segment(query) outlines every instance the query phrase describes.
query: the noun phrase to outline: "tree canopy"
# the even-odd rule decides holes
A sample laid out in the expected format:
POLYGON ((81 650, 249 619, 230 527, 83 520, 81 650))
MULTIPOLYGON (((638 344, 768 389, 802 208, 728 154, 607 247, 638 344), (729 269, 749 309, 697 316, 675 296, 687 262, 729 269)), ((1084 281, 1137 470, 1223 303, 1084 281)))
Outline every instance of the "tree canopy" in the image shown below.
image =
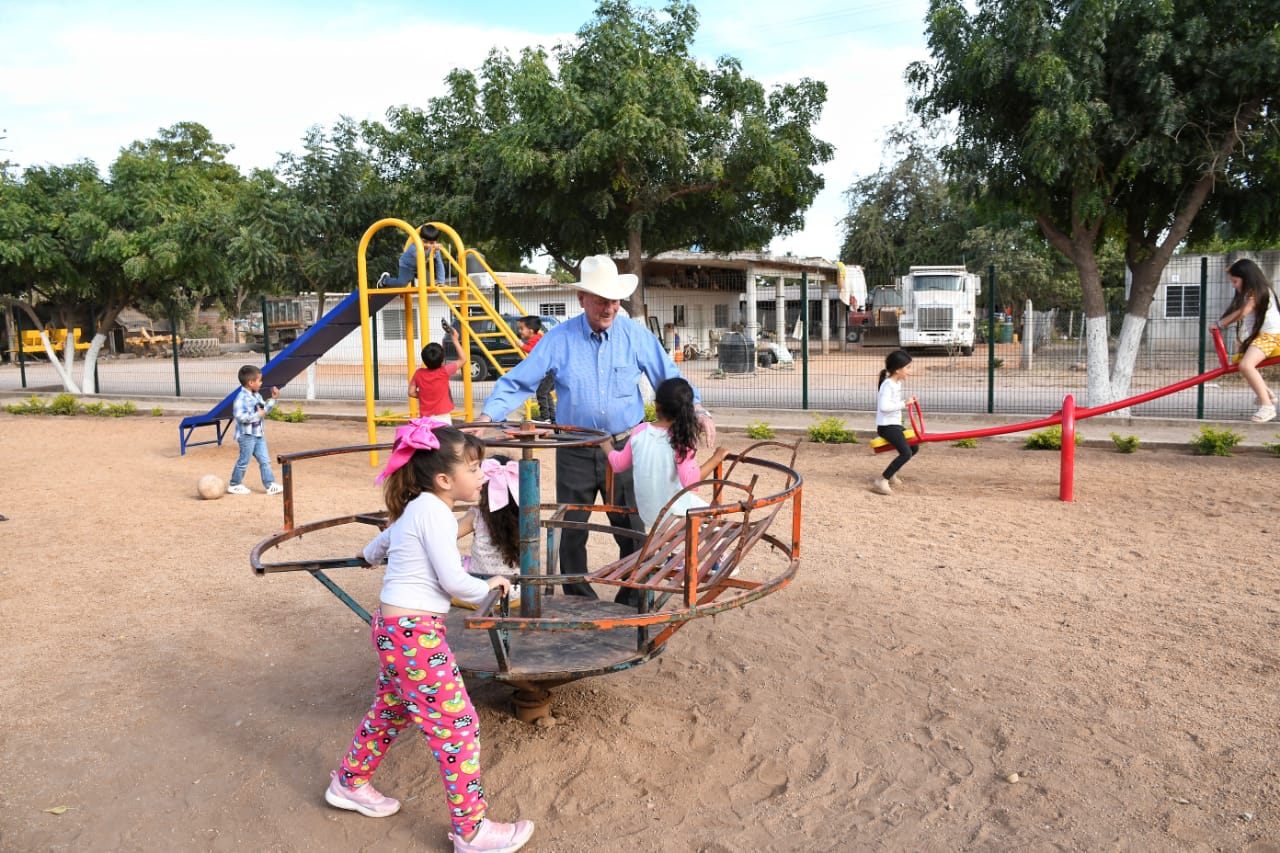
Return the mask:
MULTIPOLYGON (((1078 279, 1071 264, 1051 247, 1030 217, 1011 209, 982 211, 974 201, 964 199, 947 179, 937 144, 923 129, 904 122, 890 129, 885 148, 887 163, 874 174, 856 180, 846 193, 850 207, 843 221, 844 235, 840 256, 846 263, 861 264, 869 286, 887 285, 914 265, 946 265, 962 263, 983 275, 994 265, 999 276, 996 297, 1001 305, 1021 306, 1029 298, 1037 308, 1077 306, 1078 279)), ((1099 262, 1103 281, 1109 289, 1124 284, 1123 262, 1113 240, 1099 262)))
MULTIPOLYGON (((1109 402, 1127 390, 1147 312, 1165 265, 1216 188, 1232 175, 1244 186, 1257 170, 1247 152, 1274 149, 1277 86, 1280 75, 1280 16, 1273 1, 1266 11, 1225 0, 981 0, 972 15, 961 0, 932 0, 928 21, 928 38, 933 60, 910 67, 914 110, 925 119, 954 118, 958 135, 943 153, 951 175, 970 198, 1032 215, 1050 243, 1072 261, 1079 273, 1087 318, 1091 403, 1109 402), (1108 364, 1105 307, 1096 251, 1110 233, 1123 241, 1132 284, 1113 375, 1108 364)), ((1273 192, 1269 198, 1250 196, 1255 223, 1269 221, 1280 201, 1273 192)))
MULTIPOLYGON (((660 11, 637 7, 628 0, 603 0, 570 43, 522 52, 518 58, 492 52, 478 71, 454 70, 423 109, 405 105, 388 111, 386 124, 340 119, 331 129, 309 128, 300 153, 284 155, 274 168, 243 175, 225 159, 229 149, 200 124, 185 121, 124 147, 104 177, 93 163, 22 170, 0 163, 0 296, 35 317, 34 300, 56 313, 94 308, 97 335, 85 371, 123 307, 159 313, 217 303, 235 315, 253 294, 347 291, 355 285, 356 245, 369 225, 382 218, 447 221, 500 267, 515 268, 525 256, 549 253, 562 270, 573 271, 586 254, 627 251, 630 268, 642 273, 643 258, 671 248, 749 249, 796 230, 824 181, 815 169, 831 159, 834 148, 811 134, 826 101, 826 85, 806 78, 769 89, 744 74, 740 61, 726 56, 707 68, 690 53, 699 20, 692 3, 675 0, 660 11)), ((393 269, 403 236, 387 231, 370 246, 370 269, 393 269)))
MULTIPOLYGON (((698 18, 692 4, 675 1, 660 14, 621 0, 603 0, 576 40, 552 50, 525 49, 518 59, 495 50, 477 73, 457 69, 447 78, 448 94, 432 100, 425 112, 401 110, 390 117, 400 135, 409 132, 447 149, 448 172, 435 168, 420 177, 439 188, 439 208, 456 214, 479 234, 503 240, 523 256, 543 251, 569 270, 585 255, 626 250, 631 270, 640 272, 644 257, 672 248, 696 245, 712 250, 756 247, 798 228, 824 180, 813 169, 833 157, 833 147, 811 135, 826 98, 825 84, 806 79, 768 91, 744 74, 737 59, 721 58, 713 69, 701 66, 690 54, 698 18)), ((415 143, 388 146, 407 153, 415 143)))

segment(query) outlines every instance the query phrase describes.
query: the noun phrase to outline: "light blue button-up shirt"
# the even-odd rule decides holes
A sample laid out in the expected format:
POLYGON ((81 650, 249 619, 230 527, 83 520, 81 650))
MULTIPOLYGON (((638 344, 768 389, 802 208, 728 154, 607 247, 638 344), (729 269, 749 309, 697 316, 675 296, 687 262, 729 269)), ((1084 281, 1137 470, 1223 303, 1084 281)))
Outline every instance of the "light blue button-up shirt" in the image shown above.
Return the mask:
MULTIPOLYGON (((655 389, 665 379, 681 377, 679 370, 653 333, 630 318, 618 316, 607 330, 596 335, 591 329, 584 313, 550 329, 522 362, 498 379, 481 412, 494 420, 503 420, 532 394, 549 369, 555 369, 556 419, 559 424, 596 429, 616 435, 640 423, 644 417, 644 403, 640 381, 642 374, 655 389)), ((695 388, 695 401, 701 400, 695 388)))

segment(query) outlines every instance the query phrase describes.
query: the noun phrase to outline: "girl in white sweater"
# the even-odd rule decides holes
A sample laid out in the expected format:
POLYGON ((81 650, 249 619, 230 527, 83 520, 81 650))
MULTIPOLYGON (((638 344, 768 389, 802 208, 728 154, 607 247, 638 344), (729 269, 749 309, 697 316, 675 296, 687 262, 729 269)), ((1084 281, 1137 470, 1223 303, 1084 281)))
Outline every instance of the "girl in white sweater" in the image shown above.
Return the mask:
POLYGON ((397 813, 401 803, 376 791, 370 781, 398 734, 413 725, 421 731, 439 765, 454 830, 450 836, 456 853, 513 852, 526 842, 535 828, 529 820, 505 825, 488 819, 480 776, 478 718, 447 640, 445 618, 453 597, 479 604, 494 588, 510 589, 510 580, 499 575, 484 581, 465 572, 457 545, 457 521, 452 512, 456 501, 476 501, 481 487, 484 445, 478 438, 424 417, 398 429, 391 459, 381 475, 390 524, 361 554, 371 566, 387 560, 379 606, 372 619, 372 637, 380 668, 373 703, 358 725, 351 745, 324 796, 330 805, 379 819, 397 813))
POLYGON ((902 413, 904 408, 916 402, 916 397, 903 397, 903 383, 910 374, 911 356, 903 350, 895 350, 886 356, 884 369, 880 372, 876 419, 877 435, 887 440, 898 453, 897 457, 890 463, 881 476, 873 480, 872 487, 875 492, 885 495, 893 494, 891 486, 902 484, 896 473, 917 453, 920 445, 909 445, 902 423, 902 413))

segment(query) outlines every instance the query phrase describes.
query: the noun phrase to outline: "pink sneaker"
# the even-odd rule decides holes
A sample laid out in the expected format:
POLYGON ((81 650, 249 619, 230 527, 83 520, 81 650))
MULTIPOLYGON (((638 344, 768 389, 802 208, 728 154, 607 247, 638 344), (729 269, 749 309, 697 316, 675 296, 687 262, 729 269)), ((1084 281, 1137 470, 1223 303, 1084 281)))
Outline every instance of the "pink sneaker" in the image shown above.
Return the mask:
POLYGON ((331 782, 325 794, 325 801, 336 808, 356 811, 368 817, 379 818, 392 815, 399 811, 401 805, 399 801, 381 794, 370 784, 352 788, 343 787, 339 781, 337 772, 333 770, 331 782))
POLYGON ((521 848, 530 838, 534 830, 533 821, 522 820, 512 824, 500 823, 485 819, 470 842, 466 841, 460 836, 451 833, 449 836, 453 843, 455 853, 513 853, 521 848))

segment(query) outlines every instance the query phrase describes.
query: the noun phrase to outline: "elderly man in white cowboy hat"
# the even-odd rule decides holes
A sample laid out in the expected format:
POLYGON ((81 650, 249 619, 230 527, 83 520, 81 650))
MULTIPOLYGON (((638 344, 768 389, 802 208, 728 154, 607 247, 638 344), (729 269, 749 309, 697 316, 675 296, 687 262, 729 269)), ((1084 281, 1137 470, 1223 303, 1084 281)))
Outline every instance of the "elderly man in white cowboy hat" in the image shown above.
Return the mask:
MULTIPOLYGON (((619 317, 620 300, 630 297, 639 282, 635 274, 620 274, 614 261, 606 254, 582 259, 580 280, 574 284, 583 313, 551 329, 521 363, 497 380, 478 420, 503 420, 532 394, 549 369, 554 369, 558 424, 602 430, 612 435, 615 448, 621 449, 633 427, 644 419, 644 403, 640 382, 642 374, 654 388, 667 378, 680 377, 679 370, 652 332, 627 317, 619 317)), ((557 449, 556 456, 557 503, 594 505, 598 494, 609 503, 605 482, 609 466, 605 451, 598 446, 557 449)), ((560 568, 561 574, 586 574, 586 531, 566 529, 561 533, 560 568)), ((636 507, 630 471, 614 475, 614 504, 636 507)), ((611 525, 644 532, 638 514, 609 514, 611 525)), ((639 549, 640 540, 616 535, 620 557, 639 549)), ((695 391, 695 397, 709 443, 714 443, 715 430, 695 391)), ((586 582, 563 585, 566 593, 596 597, 586 582)), ((635 603, 635 590, 621 589, 616 600, 625 603, 635 603)), ((570 520, 587 520, 587 512, 569 513, 570 520)))

